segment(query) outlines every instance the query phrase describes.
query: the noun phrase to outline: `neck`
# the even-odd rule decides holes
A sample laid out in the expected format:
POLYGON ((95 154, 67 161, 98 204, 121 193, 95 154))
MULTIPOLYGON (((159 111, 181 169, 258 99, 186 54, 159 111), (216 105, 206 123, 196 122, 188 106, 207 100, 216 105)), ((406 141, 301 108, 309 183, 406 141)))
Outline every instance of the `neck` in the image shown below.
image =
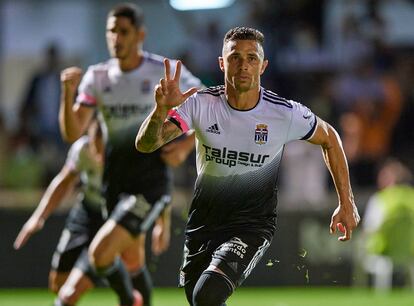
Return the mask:
POLYGON ((133 53, 128 57, 123 59, 119 59, 119 66, 121 70, 121 71, 126 72, 136 69, 141 63, 143 59, 142 49, 138 51, 133 53))
POLYGON ((243 92, 237 91, 234 87, 228 86, 226 86, 226 97, 228 102, 231 106, 232 107, 239 110, 248 110, 254 108, 257 104, 259 100, 260 92, 260 87, 248 90, 249 91, 243 92))

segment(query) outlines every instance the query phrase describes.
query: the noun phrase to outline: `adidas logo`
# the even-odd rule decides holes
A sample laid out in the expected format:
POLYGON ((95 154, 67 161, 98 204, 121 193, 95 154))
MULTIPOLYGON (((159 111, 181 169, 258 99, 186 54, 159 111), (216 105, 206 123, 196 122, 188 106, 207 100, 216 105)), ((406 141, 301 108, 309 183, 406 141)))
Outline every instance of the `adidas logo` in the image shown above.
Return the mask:
POLYGON ((214 124, 206 129, 206 132, 217 134, 221 134, 220 133, 217 123, 214 124))

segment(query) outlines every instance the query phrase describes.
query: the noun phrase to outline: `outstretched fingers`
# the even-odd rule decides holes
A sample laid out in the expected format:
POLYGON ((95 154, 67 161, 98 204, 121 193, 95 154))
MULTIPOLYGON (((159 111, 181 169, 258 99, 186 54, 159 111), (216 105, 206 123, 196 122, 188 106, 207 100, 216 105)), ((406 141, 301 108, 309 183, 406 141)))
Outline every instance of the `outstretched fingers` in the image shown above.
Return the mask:
POLYGON ((164 72, 165 74, 164 79, 168 81, 171 80, 175 80, 173 81, 179 82, 181 74, 182 62, 179 60, 177 61, 174 74, 172 78, 171 77, 171 64, 169 59, 165 58, 164 61, 164 72))
POLYGON ((170 69, 171 71, 170 63, 169 59, 165 58, 164 61, 164 70, 165 74, 164 79, 166 80, 170 80, 170 69))
POLYGON ((197 92, 198 89, 195 87, 193 87, 189 89, 185 92, 183 94, 184 99, 186 99, 190 97, 192 95, 197 92))
POLYGON ((182 65, 181 61, 178 60, 176 66, 175 72, 173 77, 174 81, 179 82, 181 73, 181 69, 182 65))

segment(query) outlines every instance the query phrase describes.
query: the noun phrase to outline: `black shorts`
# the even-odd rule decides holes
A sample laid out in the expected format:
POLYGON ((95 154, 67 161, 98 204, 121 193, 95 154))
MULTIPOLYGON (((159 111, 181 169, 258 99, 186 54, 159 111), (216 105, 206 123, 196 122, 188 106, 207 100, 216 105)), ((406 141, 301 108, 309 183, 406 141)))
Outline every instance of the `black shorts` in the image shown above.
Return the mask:
POLYGON ((97 232, 104 222, 101 212, 95 209, 89 209, 80 203, 77 203, 71 210, 57 246, 52 258, 51 269, 60 272, 69 272, 75 265, 83 250, 86 250, 97 232))
POLYGON ((171 199, 170 195, 163 195, 157 199, 144 197, 142 194, 132 195, 127 195, 125 194, 120 196, 120 199, 118 203, 109 218, 113 220, 119 225, 125 228, 131 235, 136 236, 147 231, 153 224, 167 205, 170 203, 171 199))
POLYGON ((194 286, 203 272, 207 269, 210 264, 214 265, 224 272, 228 281, 232 284, 233 290, 242 284, 262 257, 271 243, 261 235, 249 233, 234 233, 231 235, 223 235, 213 239, 204 241, 186 240, 184 247, 183 263, 181 268, 179 286, 181 287, 194 286))

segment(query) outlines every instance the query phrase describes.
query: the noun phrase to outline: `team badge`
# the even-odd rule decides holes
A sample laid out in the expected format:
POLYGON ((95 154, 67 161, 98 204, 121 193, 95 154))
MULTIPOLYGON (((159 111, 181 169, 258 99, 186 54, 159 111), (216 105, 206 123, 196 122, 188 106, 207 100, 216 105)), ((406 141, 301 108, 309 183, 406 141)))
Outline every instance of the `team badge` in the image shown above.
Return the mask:
POLYGON ((258 124, 256 125, 255 134, 255 143, 261 145, 266 143, 268 138, 268 131, 267 127, 269 127, 265 124, 258 124))

